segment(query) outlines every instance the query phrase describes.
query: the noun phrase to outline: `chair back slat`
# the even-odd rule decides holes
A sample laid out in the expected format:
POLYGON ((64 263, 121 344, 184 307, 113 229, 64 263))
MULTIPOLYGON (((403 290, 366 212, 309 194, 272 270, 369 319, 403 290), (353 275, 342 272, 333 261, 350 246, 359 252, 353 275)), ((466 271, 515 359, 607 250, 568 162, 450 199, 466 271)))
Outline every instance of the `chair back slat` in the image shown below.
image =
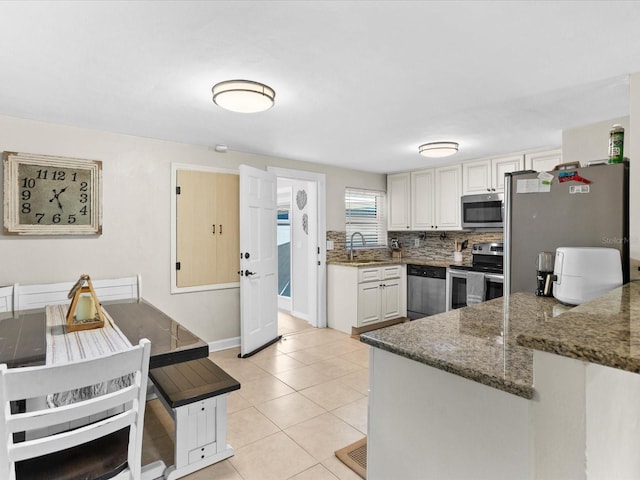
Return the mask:
POLYGON ((39 397, 48 394, 62 392, 119 378, 133 372, 130 368, 132 359, 137 358, 137 353, 131 350, 127 350, 103 357, 96 357, 96 360, 107 358, 116 354, 119 361, 103 361, 99 363, 100 372, 87 366, 87 360, 83 360, 64 364, 48 365, 46 369, 39 367, 24 367, 17 373, 17 369, 10 369, 6 372, 5 378, 8 400, 18 400, 39 397))
POLYGON ((123 407, 128 402, 137 399, 137 385, 132 385, 115 392, 105 394, 104 398, 96 397, 70 405, 66 405, 13 415, 7 422, 8 431, 13 433, 53 426, 97 415, 104 411, 123 407))

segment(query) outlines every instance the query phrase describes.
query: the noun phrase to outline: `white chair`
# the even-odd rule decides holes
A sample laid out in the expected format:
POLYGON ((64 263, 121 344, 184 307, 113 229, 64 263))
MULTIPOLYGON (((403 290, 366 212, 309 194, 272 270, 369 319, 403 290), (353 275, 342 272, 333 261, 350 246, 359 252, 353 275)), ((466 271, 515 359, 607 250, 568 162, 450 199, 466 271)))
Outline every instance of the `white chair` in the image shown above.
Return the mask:
POLYGON ((150 352, 150 342, 143 338, 137 346, 114 354, 71 363, 10 369, 4 364, 0 365, 0 478, 12 480, 67 479, 104 479, 109 478, 137 480, 141 478, 141 461, 143 426, 150 352), (131 385, 117 387, 116 391, 63 406, 30 412, 13 413, 9 403, 25 399, 43 397, 48 394, 76 389, 125 376, 134 373, 131 385), (91 416, 103 418, 93 423, 59 433, 46 434, 38 439, 30 439, 29 432, 52 428, 57 425, 76 421, 91 416), (16 441, 13 434, 23 435, 29 440, 16 441))
POLYGON ((14 286, 5 286, 0 288, 0 313, 13 313, 13 298, 14 286))

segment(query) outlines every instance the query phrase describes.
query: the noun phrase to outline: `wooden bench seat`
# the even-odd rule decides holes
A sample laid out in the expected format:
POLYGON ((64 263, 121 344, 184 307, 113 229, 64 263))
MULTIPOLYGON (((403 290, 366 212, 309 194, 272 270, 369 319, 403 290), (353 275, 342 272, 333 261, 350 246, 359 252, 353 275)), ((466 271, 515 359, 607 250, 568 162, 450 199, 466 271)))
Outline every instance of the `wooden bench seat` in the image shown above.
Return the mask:
POLYGON ((175 464, 166 470, 164 476, 166 480, 174 480, 229 457, 234 453, 232 447, 226 443, 227 407, 227 397, 229 393, 240 388, 240 383, 209 359, 202 358, 196 360, 150 369, 149 376, 154 385, 160 399, 174 419, 175 443, 174 453, 175 464))
POLYGON ((236 390, 240 389, 240 384, 212 361, 208 358, 204 358, 171 365, 150 370, 150 376, 154 384, 171 408, 175 408, 236 390))

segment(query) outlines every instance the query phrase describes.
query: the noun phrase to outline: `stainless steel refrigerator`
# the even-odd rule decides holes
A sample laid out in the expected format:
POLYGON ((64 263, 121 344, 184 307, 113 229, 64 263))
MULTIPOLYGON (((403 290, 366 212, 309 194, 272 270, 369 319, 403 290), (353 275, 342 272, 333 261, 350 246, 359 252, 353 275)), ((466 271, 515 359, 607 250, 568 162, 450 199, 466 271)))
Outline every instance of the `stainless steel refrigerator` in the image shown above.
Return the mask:
POLYGON ((621 251, 624 283, 629 282, 629 166, 626 162, 613 165, 597 165, 570 170, 548 172, 554 177, 550 185, 545 185, 538 177, 538 171, 514 172, 505 176, 505 220, 504 224, 505 258, 505 292, 536 291, 536 267, 538 252, 555 252, 556 247, 604 247, 615 248, 621 251), (588 183, 579 180, 586 179, 588 183))

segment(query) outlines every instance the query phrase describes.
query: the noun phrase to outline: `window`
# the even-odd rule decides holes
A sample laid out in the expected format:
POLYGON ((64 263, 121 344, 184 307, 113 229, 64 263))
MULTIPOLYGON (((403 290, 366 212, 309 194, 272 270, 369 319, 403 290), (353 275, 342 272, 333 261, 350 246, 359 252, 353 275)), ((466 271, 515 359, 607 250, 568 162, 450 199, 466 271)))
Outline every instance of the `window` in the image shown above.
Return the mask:
MULTIPOLYGON (((345 190, 345 217, 347 241, 347 248, 351 247, 350 243, 351 235, 355 232, 359 232, 364 236, 367 248, 386 247, 387 243, 386 218, 386 193, 378 191, 347 188, 345 190)), ((358 234, 353 238, 355 247, 363 248, 362 239, 358 234)))

